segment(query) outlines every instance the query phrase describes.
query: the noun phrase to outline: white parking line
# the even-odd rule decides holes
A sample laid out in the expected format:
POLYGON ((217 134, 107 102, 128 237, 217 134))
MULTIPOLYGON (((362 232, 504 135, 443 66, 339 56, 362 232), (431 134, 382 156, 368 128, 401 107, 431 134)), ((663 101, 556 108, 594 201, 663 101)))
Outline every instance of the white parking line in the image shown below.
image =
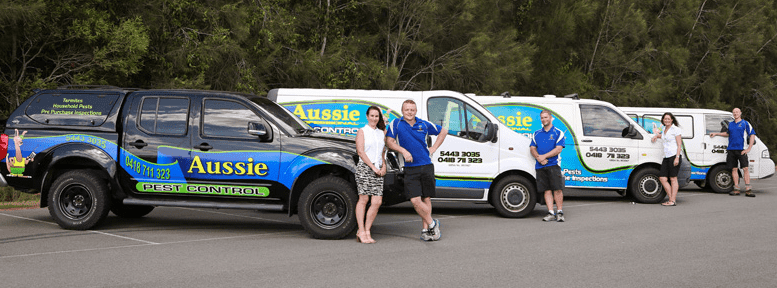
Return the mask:
MULTIPOLYGON (((151 244, 160 244, 158 243, 152 242, 134 238, 127 237, 95 230, 85 230, 88 232, 105 235, 130 240, 132 240, 144 243, 151 244)), ((56 223, 29 218, 25 217, 2 213, 0 213, 0 215, 16 218, 31 221, 48 224, 57 225, 56 223)))
POLYGON ((138 247, 162 245, 191 243, 205 241, 217 241, 231 239, 251 237, 271 235, 278 235, 300 233, 299 231, 292 231, 290 232, 282 232, 261 234, 257 234, 236 236, 189 240, 169 242, 164 243, 144 244, 130 245, 110 247, 94 248, 86 249, 70 250, 46 252, 25 254, 18 255, 0 256, 0 259, 17 258, 49 255, 84 252, 107 250, 121 249, 138 247))

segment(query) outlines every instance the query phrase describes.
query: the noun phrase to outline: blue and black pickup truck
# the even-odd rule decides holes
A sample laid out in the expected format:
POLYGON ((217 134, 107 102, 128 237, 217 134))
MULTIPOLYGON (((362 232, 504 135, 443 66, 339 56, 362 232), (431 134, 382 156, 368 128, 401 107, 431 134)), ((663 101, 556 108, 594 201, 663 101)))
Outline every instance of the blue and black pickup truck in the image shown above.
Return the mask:
POLYGON ((354 139, 316 132, 286 109, 263 97, 227 92, 192 90, 146 90, 101 86, 69 86, 51 90, 38 90, 7 118, 4 132, 8 137, 7 154, 0 169, 8 185, 25 192, 41 194, 41 207, 48 207, 51 215, 63 229, 89 230, 106 218, 109 211, 120 217, 143 217, 159 206, 241 209, 283 211, 298 215, 302 226, 315 238, 337 239, 352 233, 356 226, 354 212, 356 197, 354 176, 356 155, 354 139))

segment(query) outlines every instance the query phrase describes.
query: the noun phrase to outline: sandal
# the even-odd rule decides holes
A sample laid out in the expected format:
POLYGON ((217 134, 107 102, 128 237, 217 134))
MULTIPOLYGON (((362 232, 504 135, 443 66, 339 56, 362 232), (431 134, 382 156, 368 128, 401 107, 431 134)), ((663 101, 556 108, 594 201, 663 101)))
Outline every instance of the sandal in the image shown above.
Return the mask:
POLYGON ((746 187, 745 194, 745 196, 751 197, 755 197, 755 195, 752 191, 751 187, 746 187))
POLYGON ((730 192, 729 191, 729 195, 734 196, 738 196, 740 193, 739 188, 736 188, 730 192))
POLYGON ((676 202, 665 202, 660 205, 664 206, 676 206, 676 202))

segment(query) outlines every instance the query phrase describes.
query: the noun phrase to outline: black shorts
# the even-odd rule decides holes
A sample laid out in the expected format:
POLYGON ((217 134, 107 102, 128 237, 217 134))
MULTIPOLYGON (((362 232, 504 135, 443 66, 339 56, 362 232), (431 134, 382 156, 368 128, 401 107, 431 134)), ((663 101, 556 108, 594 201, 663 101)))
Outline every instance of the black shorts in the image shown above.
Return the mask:
POLYGON ((549 190, 553 191, 562 190, 565 186, 565 181, 563 176, 561 172, 560 166, 556 165, 545 167, 536 170, 537 188, 537 193, 543 193, 549 190))
POLYGON ((670 178, 673 177, 677 177, 683 160, 682 157, 679 160, 677 166, 674 166, 674 161, 677 156, 670 156, 672 157, 663 158, 661 166, 659 173, 659 177, 666 177, 670 178))
POLYGON ((749 167, 749 160, 747 154, 742 155, 742 150, 729 150, 728 149, 727 154, 726 162, 729 169, 732 169, 737 167, 737 162, 739 162, 739 168, 745 168, 749 167))
POLYGON ((428 164, 428 165, 409 167, 404 167, 404 172, 405 176, 404 183, 405 195, 408 200, 417 197, 427 198, 428 197, 435 197, 436 182, 434 172, 434 164, 428 164))

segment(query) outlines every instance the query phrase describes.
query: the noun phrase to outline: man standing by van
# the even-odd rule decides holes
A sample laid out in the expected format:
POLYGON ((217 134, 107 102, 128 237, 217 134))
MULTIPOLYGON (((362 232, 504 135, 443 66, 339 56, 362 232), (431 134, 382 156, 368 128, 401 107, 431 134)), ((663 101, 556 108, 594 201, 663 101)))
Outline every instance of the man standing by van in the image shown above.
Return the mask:
POLYGON ((401 153, 405 160, 404 174, 405 172, 404 189, 407 197, 422 220, 422 226, 421 239, 425 241, 439 240, 441 236, 440 231, 440 223, 438 219, 433 219, 431 214, 432 210, 431 197, 435 196, 436 183, 434 172, 434 166, 431 161, 431 156, 443 142, 448 132, 446 128, 416 117, 417 107, 413 100, 405 100, 402 105, 403 118, 395 119, 388 126, 386 137, 386 147, 401 153), (427 149, 426 140, 427 135, 439 135, 431 149, 427 149))
POLYGON ((710 137, 720 136, 729 137, 729 143, 727 147, 727 164, 732 170, 732 176, 734 184, 734 190, 728 194, 735 196, 740 194, 739 189, 739 179, 738 175, 737 162, 739 163, 739 168, 743 169, 743 173, 745 184, 745 195, 751 197, 756 197, 752 192, 750 183, 749 166, 749 162, 747 154, 754 145, 754 137, 750 136, 756 134, 750 123, 741 118, 741 110, 735 107, 732 112, 734 117, 734 121, 728 123, 728 128, 727 132, 711 133, 710 137), (748 140, 749 147, 744 150, 744 143, 748 140))
POLYGON ((533 133, 530 148, 531 152, 536 160, 535 168, 536 172, 537 191, 544 191, 544 199, 549 211, 547 215, 543 218, 543 221, 551 221, 564 222, 563 205, 563 198, 564 178, 561 172, 559 160, 559 155, 564 147, 565 139, 564 132, 552 125, 553 117, 549 110, 543 110, 540 115, 541 122, 543 127, 533 133), (558 209, 554 213, 554 199, 558 209))

